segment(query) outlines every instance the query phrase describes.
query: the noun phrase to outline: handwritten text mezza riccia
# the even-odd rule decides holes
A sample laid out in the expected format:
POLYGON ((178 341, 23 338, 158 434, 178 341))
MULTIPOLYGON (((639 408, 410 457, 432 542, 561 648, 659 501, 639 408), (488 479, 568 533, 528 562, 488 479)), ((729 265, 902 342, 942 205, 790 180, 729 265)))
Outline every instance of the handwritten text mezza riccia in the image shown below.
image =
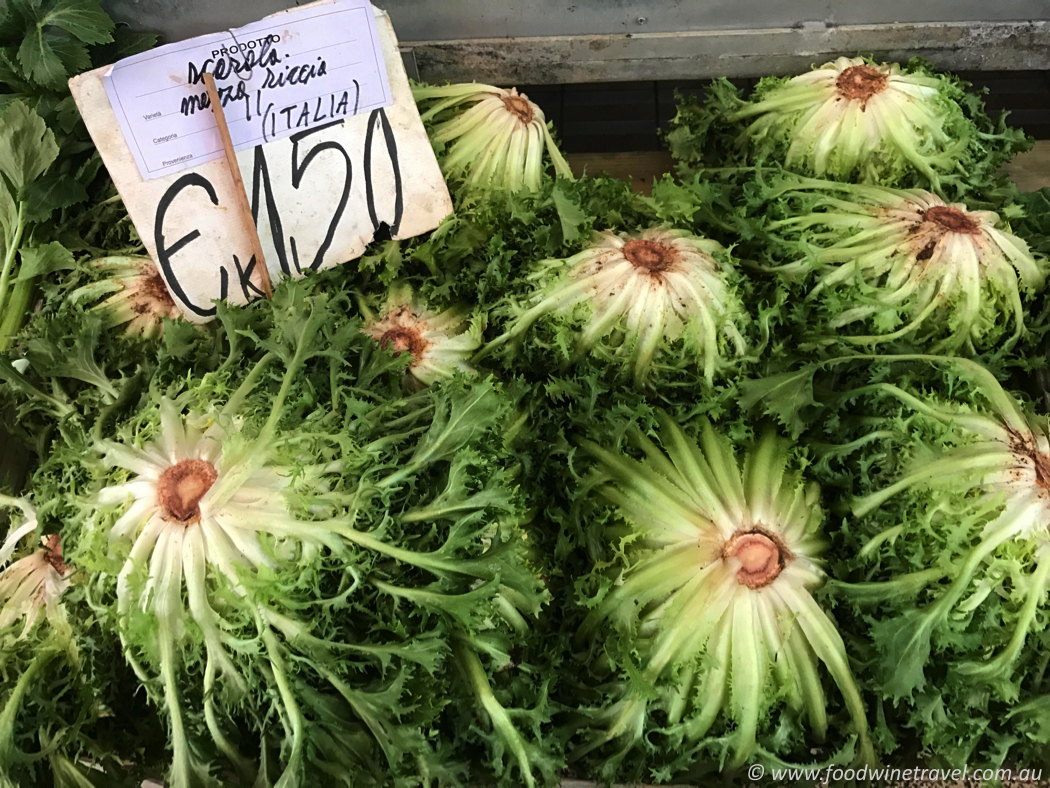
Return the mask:
MULTIPOLYGON (((257 120, 261 122, 261 137, 265 141, 281 133, 356 114, 360 98, 360 85, 356 79, 351 80, 352 87, 340 88, 288 106, 280 106, 266 93, 295 85, 305 85, 329 74, 328 63, 319 55, 312 63, 286 64, 275 45, 281 42, 280 36, 273 34, 253 40, 216 49, 200 64, 188 62, 187 85, 203 85, 204 73, 211 73, 217 83, 237 79, 229 84, 216 86, 228 122, 257 120)), ((207 91, 202 91, 180 99, 179 111, 184 117, 209 108, 211 103, 207 91)))

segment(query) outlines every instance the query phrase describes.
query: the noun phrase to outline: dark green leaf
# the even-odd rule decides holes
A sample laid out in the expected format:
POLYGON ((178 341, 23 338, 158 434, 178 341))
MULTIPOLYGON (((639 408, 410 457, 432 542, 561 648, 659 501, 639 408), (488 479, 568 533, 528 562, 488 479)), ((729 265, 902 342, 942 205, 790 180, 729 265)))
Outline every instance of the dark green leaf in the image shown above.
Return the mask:
POLYGON ((113 21, 102 9, 96 0, 59 0, 44 18, 41 24, 50 24, 61 28, 87 44, 102 44, 112 42, 114 25, 113 21))
POLYGON ((36 27, 23 41, 18 51, 18 60, 27 76, 40 85, 51 88, 60 88, 68 77, 68 73, 60 57, 52 46, 48 36, 42 28, 36 27))
POLYGON ((20 372, 15 368, 6 354, 0 354, 0 382, 29 398, 37 401, 54 412, 57 416, 64 416, 74 411, 73 407, 63 399, 50 395, 34 385, 20 372))
POLYGON ((165 348, 171 356, 182 358, 189 358, 200 347, 202 334, 201 327, 188 321, 182 320, 173 320, 165 323, 163 339, 165 348))
MULTIPOLYGON (((71 95, 64 98, 54 105, 55 120, 54 121, 63 132, 70 133, 82 122, 81 116, 71 95)), ((67 152, 71 146, 68 144, 63 144, 63 152, 67 152)))
POLYGON ((31 248, 22 248, 21 253, 21 259, 22 263, 19 272, 18 280, 23 280, 55 271, 72 269, 75 265, 74 257, 65 247, 55 241, 42 246, 31 248))
POLYGON ((572 196, 565 192, 561 182, 554 184, 552 195, 559 218, 565 242, 572 243, 578 240, 581 234, 578 228, 589 218, 572 196))
POLYGON ((801 415, 804 409, 818 404, 813 395, 813 375, 816 370, 816 366, 807 366, 801 370, 773 375, 759 379, 744 380, 740 382, 740 405, 745 411, 762 402, 764 412, 775 417, 797 437, 806 429, 806 423, 801 415))
POLYGON ((47 220, 54 210, 68 207, 88 199, 86 188, 72 176, 58 173, 49 173, 28 185, 24 191, 25 209, 25 218, 27 222, 42 222, 47 220))
POLYGON ((13 44, 21 41, 36 23, 36 10, 32 4, 26 0, 8 0, 0 14, 0 39, 7 44, 13 44))
POLYGON ((378 271, 378 278, 385 283, 390 283, 399 275, 402 265, 401 243, 397 240, 389 240, 380 243, 376 252, 364 255, 360 260, 359 265, 361 270, 378 271))
POLYGON ((72 347, 52 341, 44 337, 36 338, 26 343, 26 356, 34 369, 45 375, 76 379, 97 387, 112 400, 117 398, 118 392, 96 358, 102 327, 102 320, 96 315, 88 314, 83 317, 81 332, 75 336, 72 347))
POLYGON ((91 59, 86 45, 68 34, 59 34, 50 36, 50 44, 63 65, 67 74, 71 76, 91 68, 91 59))
POLYGON ((94 180, 99 172, 102 168, 102 159, 97 153, 83 163, 77 171, 75 175, 76 180, 85 187, 89 186, 94 180))
POLYGON ((0 82, 19 92, 27 92, 31 87, 25 82, 23 74, 17 63, 17 49, 13 47, 6 47, 0 50, 0 82))
POLYGON ((911 697, 914 690, 920 690, 925 686, 924 667, 929 660, 930 650, 930 637, 933 623, 930 615, 924 611, 910 609, 899 619, 880 620, 872 626, 873 638, 884 654, 880 672, 884 691, 895 698, 911 697))
POLYGON ((490 427, 500 408, 501 402, 493 387, 491 380, 485 380, 475 386, 463 395, 450 400, 443 398, 438 401, 432 425, 420 441, 412 458, 412 463, 422 466, 453 454, 458 450, 478 432, 490 427))
POLYGON ((47 128, 43 119, 21 102, 13 102, 0 115, 0 170, 19 193, 42 173, 55 161, 59 151, 52 131, 47 128))

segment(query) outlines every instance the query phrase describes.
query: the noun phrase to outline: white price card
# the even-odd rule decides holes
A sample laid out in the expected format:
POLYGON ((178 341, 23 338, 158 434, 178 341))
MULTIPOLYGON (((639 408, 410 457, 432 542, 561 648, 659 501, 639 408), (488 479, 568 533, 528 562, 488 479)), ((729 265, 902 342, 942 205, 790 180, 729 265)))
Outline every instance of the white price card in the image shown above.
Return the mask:
POLYGON ((300 8, 238 28, 168 45, 122 60, 113 66, 103 84, 143 179, 153 179, 224 157, 223 146, 203 80, 203 73, 213 73, 235 150, 241 150, 390 105, 392 98, 372 7, 367 0, 337 0, 331 3, 300 8))
POLYGON ((260 243, 271 282, 302 276, 359 258, 378 231, 395 240, 433 231, 452 210, 451 199, 417 109, 388 15, 354 0, 323 0, 279 13, 234 32, 197 37, 147 54, 161 59, 140 61, 141 55, 76 76, 69 83, 76 104, 146 248, 187 320, 206 322, 215 316, 217 299, 241 305, 262 295, 255 235, 260 243), (201 106, 206 92, 195 76, 212 67, 217 81, 230 97, 224 112, 235 141, 241 134, 235 155, 243 187, 236 183, 223 153, 211 106, 201 106), (135 105, 122 104, 112 97, 110 77, 136 62, 161 63, 171 67, 116 83, 121 90, 130 86, 135 105), (271 34, 281 37, 266 52, 275 51, 282 62, 263 65, 261 46, 271 34), (281 83, 237 100, 238 85, 263 84, 281 83), (233 64, 229 51, 236 36, 241 72, 220 63, 233 64), (129 106, 139 110, 135 134, 125 123, 129 106), (149 83, 152 103, 134 97, 149 83), (363 66, 374 50, 382 66, 363 66), (362 7, 372 20, 367 26, 355 10, 362 7), (242 208, 245 191, 252 214, 244 217, 242 208), (371 45, 372 28, 378 30, 378 45, 371 45), (178 59, 164 53, 178 48, 178 59), (161 111, 159 121, 146 117, 161 111))

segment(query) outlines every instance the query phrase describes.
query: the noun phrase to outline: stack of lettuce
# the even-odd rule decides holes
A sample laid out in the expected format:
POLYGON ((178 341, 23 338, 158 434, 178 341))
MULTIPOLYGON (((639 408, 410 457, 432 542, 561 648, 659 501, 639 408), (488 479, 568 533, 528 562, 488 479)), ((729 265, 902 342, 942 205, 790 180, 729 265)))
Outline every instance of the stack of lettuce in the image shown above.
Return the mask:
POLYGON ((151 43, 115 27, 92 0, 9 3, 3 25, 0 222, 6 255, 0 287, 0 408, 33 465, 25 483, 9 474, 0 502, 9 530, 0 552, 0 784, 134 786, 151 777, 171 786, 554 785, 563 776, 705 783, 748 765, 1034 764, 1050 739, 1046 646, 1050 440, 1042 387, 1047 237, 1042 195, 1021 195, 996 173, 1027 142, 956 79, 916 62, 902 66, 844 58, 797 77, 764 79, 750 98, 717 81, 704 105, 684 100, 668 140, 680 168, 643 195, 611 177, 573 177, 541 109, 518 91, 477 84, 413 87, 457 209, 436 231, 417 239, 376 242, 360 260, 276 286, 273 299, 218 310, 207 326, 186 323, 139 243, 61 84, 68 75, 151 43))

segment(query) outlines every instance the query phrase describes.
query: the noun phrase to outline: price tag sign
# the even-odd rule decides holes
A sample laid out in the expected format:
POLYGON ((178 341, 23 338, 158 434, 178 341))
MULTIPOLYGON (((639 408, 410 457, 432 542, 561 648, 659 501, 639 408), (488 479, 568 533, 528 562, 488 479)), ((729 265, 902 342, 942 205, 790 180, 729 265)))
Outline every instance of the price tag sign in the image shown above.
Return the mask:
POLYGON ((257 232, 272 282, 357 259, 381 226, 396 240, 434 230, 452 210, 450 197, 414 103, 389 18, 363 0, 322 0, 234 29, 165 46, 72 78, 70 85, 75 101, 145 245, 186 318, 200 322, 212 319, 217 298, 242 304, 262 295, 252 235, 257 232), (252 215, 243 217, 202 74, 214 75, 252 215))
POLYGON ((339 0, 319 7, 310 7, 235 29, 165 46, 118 62, 104 78, 105 89, 143 178, 150 179, 223 157, 223 147, 203 81, 204 72, 213 73, 236 151, 390 105, 392 100, 374 15, 368 0, 339 0))

